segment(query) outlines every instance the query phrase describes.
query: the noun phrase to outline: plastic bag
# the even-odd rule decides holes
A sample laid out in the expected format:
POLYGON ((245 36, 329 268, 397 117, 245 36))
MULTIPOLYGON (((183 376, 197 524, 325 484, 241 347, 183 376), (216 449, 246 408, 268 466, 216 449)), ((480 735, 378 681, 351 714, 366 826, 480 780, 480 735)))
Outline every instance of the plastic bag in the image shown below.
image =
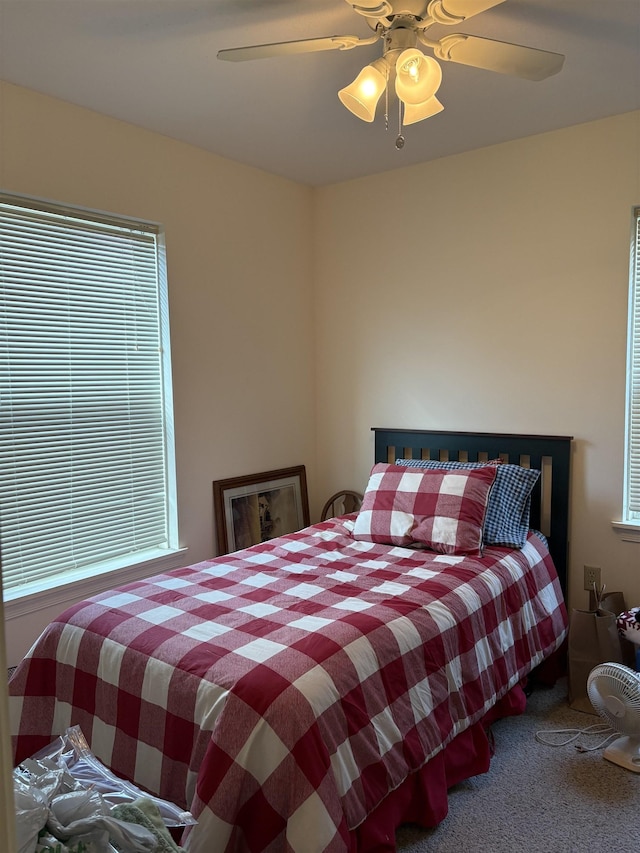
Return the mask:
POLYGON ((115 776, 92 755, 79 727, 74 727, 47 747, 21 763, 13 772, 20 853, 156 853, 160 850, 180 851, 167 829, 167 825, 180 826, 196 823, 191 814, 164 800, 147 795, 134 785, 115 776), (118 814, 118 807, 126 811, 118 814))
MULTIPOLYGON (((156 804, 166 826, 175 827, 194 825, 196 821, 191 813, 183 810, 173 803, 150 795, 131 783, 116 776, 94 756, 79 726, 67 728, 67 732, 33 755, 32 759, 45 764, 53 770, 66 769, 71 776, 85 787, 98 791, 110 805, 130 803, 141 797, 147 797, 156 804)), ((20 766, 29 768, 29 759, 20 766)))
POLYGON ((34 829, 36 840, 39 831, 44 828, 59 842, 65 842, 68 849, 78 848, 84 852, 83 845, 88 845, 98 853, 110 853, 115 848, 123 853, 152 853, 157 847, 157 837, 145 827, 121 820, 111 815, 111 808, 97 791, 85 788, 65 770, 52 771, 50 767, 51 759, 40 760, 31 758, 20 766, 15 777, 21 791, 38 806, 24 812, 23 825, 28 843, 24 853, 31 853, 35 848, 33 841, 34 829))
POLYGON ((48 799, 45 793, 27 784, 20 779, 14 777, 13 784, 14 790, 16 835, 18 853, 34 853, 40 831, 44 828, 49 813, 48 806, 48 799))
POLYGON ((64 826, 50 817, 46 825, 48 830, 58 839, 75 845, 82 836, 90 836, 103 832, 107 840, 123 853, 152 853, 157 847, 157 840, 155 835, 144 827, 131 823, 126 823, 115 818, 101 814, 95 814, 72 821, 64 826))
POLYGON ((55 821, 58 825, 67 826, 75 821, 84 819, 98 815, 108 815, 109 811, 100 795, 95 791, 87 789, 78 789, 54 797, 51 802, 50 809, 50 821, 55 821))
POLYGON ((46 832, 41 834, 34 853, 120 853, 116 849, 110 842, 108 833, 101 831, 97 831, 84 836, 77 836, 72 842, 66 843, 56 838, 51 834, 46 832))

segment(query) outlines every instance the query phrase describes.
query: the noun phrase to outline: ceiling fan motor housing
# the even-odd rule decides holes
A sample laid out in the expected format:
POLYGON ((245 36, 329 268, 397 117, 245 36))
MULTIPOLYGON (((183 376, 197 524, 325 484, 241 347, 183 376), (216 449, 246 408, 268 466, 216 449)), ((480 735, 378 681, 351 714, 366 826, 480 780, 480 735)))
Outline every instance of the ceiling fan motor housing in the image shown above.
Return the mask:
POLYGON ((383 39, 384 43, 383 53, 393 64, 399 54, 405 50, 416 47, 417 43, 417 34, 411 23, 410 19, 402 19, 393 23, 391 27, 384 33, 383 39))

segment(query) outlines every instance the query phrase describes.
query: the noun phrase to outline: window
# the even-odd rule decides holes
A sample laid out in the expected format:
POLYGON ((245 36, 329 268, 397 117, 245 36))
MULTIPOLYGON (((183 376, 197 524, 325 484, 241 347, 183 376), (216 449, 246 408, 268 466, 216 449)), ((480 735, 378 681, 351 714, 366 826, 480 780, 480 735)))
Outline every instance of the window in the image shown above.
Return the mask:
POLYGON ((162 557, 177 549, 177 531, 167 291, 162 230, 158 226, 0 194, 0 528, 4 600, 162 557))
POLYGON ((634 213, 631 253, 627 372, 626 456, 625 471, 625 483, 623 509, 623 522, 640 524, 640 208, 635 208, 634 213))

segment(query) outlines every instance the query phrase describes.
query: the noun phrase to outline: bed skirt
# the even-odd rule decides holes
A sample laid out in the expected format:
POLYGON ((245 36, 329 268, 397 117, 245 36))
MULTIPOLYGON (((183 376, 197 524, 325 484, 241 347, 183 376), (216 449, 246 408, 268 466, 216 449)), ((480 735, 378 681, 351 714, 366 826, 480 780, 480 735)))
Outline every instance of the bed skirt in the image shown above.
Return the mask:
POLYGON ((386 797, 361 825, 351 832, 350 853, 395 853, 396 848, 395 831, 402 823, 413 823, 426 828, 437 826, 446 816, 448 811, 448 790, 453 786, 467 779, 485 772, 489 769, 492 751, 488 729, 497 719, 522 714, 526 707, 526 697, 523 686, 516 686, 492 708, 482 720, 461 733, 421 769, 409 777, 394 791, 386 797))

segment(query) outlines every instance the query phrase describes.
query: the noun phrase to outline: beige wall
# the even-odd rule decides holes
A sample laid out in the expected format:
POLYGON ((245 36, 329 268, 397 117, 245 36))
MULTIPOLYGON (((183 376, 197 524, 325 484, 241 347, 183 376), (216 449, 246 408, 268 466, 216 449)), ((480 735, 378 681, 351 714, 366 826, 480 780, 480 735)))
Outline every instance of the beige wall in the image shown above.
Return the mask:
POLYGON ((632 205, 640 203, 640 114, 633 113, 319 190, 316 209, 316 296, 317 341, 319 486, 324 493, 338 486, 363 488, 373 457, 371 426, 430 428, 571 435, 576 438, 573 458, 570 583, 570 604, 586 606, 582 580, 583 564, 601 566, 607 587, 625 590, 630 604, 640 604, 639 544, 621 541, 610 520, 620 518, 622 497, 628 268, 632 205))
MULTIPOLYGON (((191 563, 213 554, 212 480, 305 463, 312 500, 315 494, 315 446, 311 280, 312 190, 223 159, 175 141, 11 85, 0 87, 0 189, 162 222, 166 230, 170 302, 180 536, 191 563)), ((47 622, 57 615, 57 607, 7 621, 7 653, 9 664, 16 663, 47 622)))

